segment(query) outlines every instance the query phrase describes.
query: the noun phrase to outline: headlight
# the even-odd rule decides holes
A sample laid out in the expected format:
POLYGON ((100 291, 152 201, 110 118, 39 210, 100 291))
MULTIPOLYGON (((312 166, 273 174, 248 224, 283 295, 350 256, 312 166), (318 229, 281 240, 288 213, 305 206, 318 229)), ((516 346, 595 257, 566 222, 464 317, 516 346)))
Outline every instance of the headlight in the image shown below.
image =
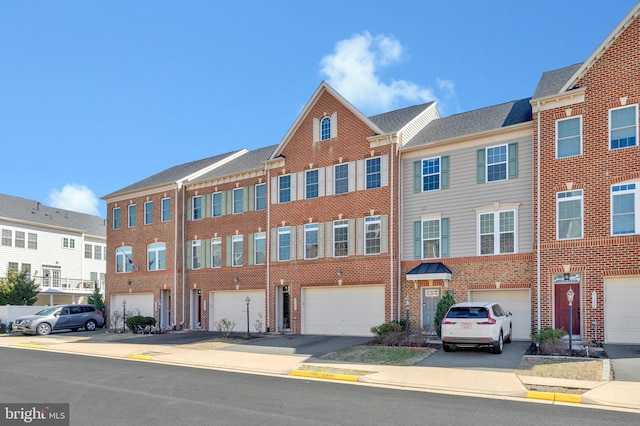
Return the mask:
POLYGON ((26 319, 28 320, 23 320, 21 323, 21 325, 26 326, 30 326, 32 322, 32 320, 30 320, 26 319))

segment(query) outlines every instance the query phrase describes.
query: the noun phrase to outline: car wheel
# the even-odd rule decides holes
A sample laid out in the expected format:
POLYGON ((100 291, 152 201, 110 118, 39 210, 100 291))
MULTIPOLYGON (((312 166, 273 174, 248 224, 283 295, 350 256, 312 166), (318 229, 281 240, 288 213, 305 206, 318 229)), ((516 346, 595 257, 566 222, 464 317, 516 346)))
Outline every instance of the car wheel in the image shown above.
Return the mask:
POLYGON ((505 340, 503 341, 506 343, 511 343, 512 341, 512 325, 510 325, 509 332, 509 333, 505 340))
POLYGON ((38 325, 36 329, 36 333, 39 335, 46 335, 50 334, 51 330, 51 326, 47 323, 42 323, 38 325))
POLYGON ((503 346, 504 344, 503 335, 501 331, 499 337, 497 344, 494 344, 493 353, 496 354, 501 354, 503 351, 503 346))
POLYGON ((85 330, 89 331, 93 331, 96 330, 97 326, 97 324, 95 320, 89 320, 86 322, 85 329, 85 330))
POLYGON ((445 352, 453 352, 454 350, 454 345, 449 344, 445 343, 443 343, 442 347, 445 352))

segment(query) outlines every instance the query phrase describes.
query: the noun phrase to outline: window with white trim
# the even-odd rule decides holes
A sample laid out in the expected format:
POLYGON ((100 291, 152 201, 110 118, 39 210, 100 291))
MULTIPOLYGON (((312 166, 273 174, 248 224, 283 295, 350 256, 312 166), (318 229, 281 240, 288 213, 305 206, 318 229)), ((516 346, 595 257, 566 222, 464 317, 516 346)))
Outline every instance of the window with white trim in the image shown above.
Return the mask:
POLYGON ((366 184, 366 189, 371 189, 380 188, 381 186, 382 169, 381 168, 381 157, 372 158, 366 159, 366 176, 365 180, 366 184))
POLYGON ((232 266, 243 266, 243 235, 234 235, 232 238, 232 266))
POLYGON ((161 202, 161 221, 163 222, 167 222, 170 220, 171 216, 170 214, 171 210, 171 202, 170 198, 163 198, 161 202))
POLYGON ((611 223, 612 235, 623 235, 636 234, 640 228, 640 215, 635 214, 639 209, 640 198, 638 195, 639 184, 635 182, 616 185, 611 186, 611 210, 612 214, 611 223))
POLYGON ((557 214, 557 225, 556 234, 558 240, 575 239, 583 238, 583 190, 574 190, 557 193, 557 200, 556 204, 557 214))
POLYGON ((323 140, 327 140, 331 138, 331 121, 330 117, 327 116, 322 119, 320 124, 321 130, 320 140, 325 141, 323 140))
POLYGON ((128 227, 135 227, 136 225, 136 217, 137 209, 135 204, 132 204, 128 206, 128 227))
POLYGON ((633 146, 637 146, 638 132, 638 104, 634 105, 617 108, 609 110, 609 126, 610 150, 633 146))
POLYGON ((37 249, 38 247, 38 241, 37 234, 35 233, 28 233, 28 249, 37 249))
POLYGON ((145 225, 152 224, 153 220, 153 216, 152 212, 153 208, 153 203, 152 201, 148 201, 144 203, 144 223, 145 225))
POLYGON ((116 230, 120 229, 121 217, 121 212, 120 208, 114 208, 113 211, 113 215, 112 219, 113 221, 112 226, 113 224, 113 229, 116 230))
POLYGON ((348 241, 349 237, 348 220, 338 220, 333 222, 333 257, 344 257, 348 256, 348 241))
POLYGON ((25 232, 21 231, 16 231, 15 234, 15 247, 18 248, 25 248, 25 232))
POLYGON ((506 210, 504 211, 499 211, 483 213, 479 214, 480 251, 480 255, 487 255, 515 253, 516 233, 515 214, 515 210, 506 210))
POLYGON ((132 272, 132 262, 130 261, 132 252, 132 248, 129 246, 124 246, 116 248, 116 258, 115 273, 128 273, 132 272))
POLYGON ((2 229, 2 246, 6 246, 11 247, 13 244, 13 231, 9 229, 2 229))
POLYGON ((258 184, 256 185, 255 186, 255 210, 265 210, 267 201, 266 200, 266 184, 258 184))
POLYGON ((278 228, 278 261, 287 261, 291 260, 291 228, 287 226, 278 228))
POLYGON ((213 217, 217 217, 222 216, 223 212, 222 207, 223 192, 217 192, 212 194, 212 215, 213 217))
POLYGON ((317 169, 313 170, 309 170, 305 172, 305 199, 311 199, 319 197, 319 173, 317 169))
POLYGON ((556 158, 564 158, 574 156, 581 155, 582 151, 582 116, 577 116, 575 117, 561 119, 556 121, 556 158))
POLYGON ((310 224, 304 224, 304 259, 317 259, 319 255, 319 244, 318 246, 319 238, 319 227, 317 223, 310 224))
POLYGON ((278 176, 278 184, 279 194, 278 203, 286 203, 291 201, 291 175, 284 175, 282 176, 278 176))
POLYGON ((222 238, 219 237, 211 239, 211 268, 218 268, 222 267, 222 238))
POLYGON ((103 260, 103 256, 102 253, 103 253, 102 249, 103 247, 99 245, 95 245, 94 248, 94 260, 103 260))
POLYGON ((233 190, 233 213, 236 214, 242 213, 244 211, 243 200, 244 189, 242 188, 236 188, 234 189, 233 190))
POLYGON ((259 265, 265 264, 266 258, 266 233, 264 232, 254 233, 254 264, 259 265))
POLYGON ((202 268, 202 261, 201 256, 202 252, 201 247, 201 240, 193 240, 191 246, 191 269, 198 269, 202 268))
POLYGON ((197 220, 202 219, 202 196, 194 196, 192 199, 192 220, 197 220))
POLYGON ((166 243, 162 242, 154 242, 156 243, 149 244, 147 249, 148 271, 157 271, 166 269, 166 243))
POLYGON ((487 182, 507 179, 507 145, 499 145, 501 146, 488 147, 486 150, 487 178, 487 182))
POLYGON ((344 163, 342 164, 338 164, 334 166, 334 194, 341 194, 349 192, 349 163, 344 163))
POLYGON ((92 259, 93 255, 93 246, 90 244, 85 244, 84 257, 87 259, 92 259))
POLYGON ((381 254, 381 216, 373 216, 369 217, 364 217, 364 254, 367 255, 381 254))
POLYGON ((441 222, 440 217, 436 219, 422 220, 422 259, 426 259, 441 258, 441 222))
POLYGON ((62 246, 64 248, 74 249, 75 247, 75 239, 66 237, 63 237, 62 246))
POLYGON ((425 193, 426 191, 439 190, 440 188, 440 157, 431 158, 422 160, 422 189, 425 193))

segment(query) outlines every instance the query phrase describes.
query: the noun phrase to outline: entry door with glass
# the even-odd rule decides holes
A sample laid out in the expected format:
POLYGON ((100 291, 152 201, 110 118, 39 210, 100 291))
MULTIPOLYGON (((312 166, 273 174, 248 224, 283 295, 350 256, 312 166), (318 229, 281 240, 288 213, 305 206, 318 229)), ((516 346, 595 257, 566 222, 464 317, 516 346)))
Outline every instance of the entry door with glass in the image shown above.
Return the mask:
POLYGON ((435 317, 438 303, 441 297, 441 292, 440 288, 424 288, 422 292, 422 329, 424 333, 431 335, 436 334, 435 325, 435 317))

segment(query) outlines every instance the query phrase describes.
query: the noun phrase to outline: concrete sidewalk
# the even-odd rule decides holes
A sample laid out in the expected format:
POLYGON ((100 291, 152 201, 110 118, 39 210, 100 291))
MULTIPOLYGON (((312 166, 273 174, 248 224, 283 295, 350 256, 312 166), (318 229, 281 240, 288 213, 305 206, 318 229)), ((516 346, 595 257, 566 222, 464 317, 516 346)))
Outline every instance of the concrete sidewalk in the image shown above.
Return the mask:
POLYGON ((559 379, 518 376, 512 373, 491 371, 415 366, 406 367, 342 363, 321 363, 307 355, 266 354, 212 349, 205 350, 187 349, 174 346, 111 342, 85 342, 81 339, 48 340, 35 339, 25 342, 25 338, 0 337, 0 346, 51 351, 65 353, 141 361, 258 374, 295 376, 313 379, 346 380, 370 385, 389 386, 397 388, 503 398, 527 398, 554 402, 579 403, 636 410, 640 410, 640 382, 596 382, 570 381, 559 379), (581 395, 547 392, 528 391, 524 384, 529 384, 546 387, 574 387, 589 390, 581 395), (358 374, 321 373, 317 367, 357 370, 358 374), (310 365, 316 368, 309 370, 310 365))

